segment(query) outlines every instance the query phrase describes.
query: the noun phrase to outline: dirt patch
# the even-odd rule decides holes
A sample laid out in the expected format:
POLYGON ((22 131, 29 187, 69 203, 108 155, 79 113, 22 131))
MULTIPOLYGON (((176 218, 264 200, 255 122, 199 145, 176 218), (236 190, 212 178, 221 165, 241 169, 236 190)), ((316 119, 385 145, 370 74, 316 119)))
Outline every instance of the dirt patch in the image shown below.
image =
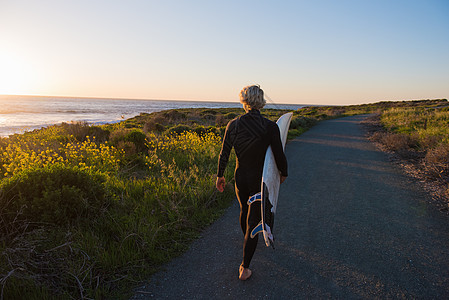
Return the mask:
MULTIPOLYGON (((438 168, 438 164, 441 164, 441 160, 436 164, 431 161, 435 151, 418 151, 413 148, 413 139, 408 136, 387 132, 381 124, 379 114, 375 114, 365 119, 361 122, 366 133, 367 138, 380 150, 388 154, 390 161, 401 167, 406 174, 417 180, 422 187, 431 195, 431 204, 436 206, 440 210, 449 216, 449 184, 446 166, 438 168)), ((437 152, 445 152, 442 150, 437 150, 437 152)))

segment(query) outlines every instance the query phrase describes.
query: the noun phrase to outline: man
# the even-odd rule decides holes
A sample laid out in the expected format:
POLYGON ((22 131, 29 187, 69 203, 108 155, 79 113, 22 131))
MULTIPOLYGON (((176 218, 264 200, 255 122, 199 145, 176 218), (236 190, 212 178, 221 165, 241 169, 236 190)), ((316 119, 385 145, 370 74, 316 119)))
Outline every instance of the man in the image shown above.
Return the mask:
POLYGON ((219 159, 216 186, 219 191, 223 193, 226 181, 223 176, 232 147, 234 147, 237 162, 235 172, 235 192, 240 205, 240 224, 244 235, 243 252, 243 259, 239 269, 239 280, 247 280, 252 274, 249 266, 258 243, 258 235, 251 238, 251 231, 257 226, 261 219, 261 212, 260 201, 255 201, 249 207, 247 203, 250 196, 260 192, 264 161, 267 148, 271 145, 277 166, 281 174, 281 184, 288 175, 287 161, 283 149, 279 129, 276 123, 261 116, 260 111, 266 103, 263 96, 263 90, 257 85, 243 87, 240 93, 240 100, 246 113, 230 121, 227 126, 219 159))

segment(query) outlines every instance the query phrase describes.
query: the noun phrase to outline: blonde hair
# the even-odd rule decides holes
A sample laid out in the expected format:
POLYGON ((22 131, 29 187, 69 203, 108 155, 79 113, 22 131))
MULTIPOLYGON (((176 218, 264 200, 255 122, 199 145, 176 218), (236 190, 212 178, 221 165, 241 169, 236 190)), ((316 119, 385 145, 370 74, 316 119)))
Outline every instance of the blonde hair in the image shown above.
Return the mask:
POLYGON ((240 92, 240 101, 243 105, 244 110, 248 112, 251 109, 255 109, 259 110, 265 106, 266 102, 264 98, 264 93, 262 89, 257 85, 250 85, 252 86, 247 86, 243 88, 240 92))

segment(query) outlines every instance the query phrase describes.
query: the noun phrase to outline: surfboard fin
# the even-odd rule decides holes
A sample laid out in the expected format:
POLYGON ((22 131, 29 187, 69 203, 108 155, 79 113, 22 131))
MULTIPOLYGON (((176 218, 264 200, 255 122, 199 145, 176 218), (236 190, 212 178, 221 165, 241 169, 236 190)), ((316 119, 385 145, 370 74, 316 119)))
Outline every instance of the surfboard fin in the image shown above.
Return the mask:
POLYGON ((261 201, 262 197, 261 199, 261 194, 260 192, 256 194, 255 194, 249 198, 247 202, 248 204, 249 205, 254 202, 257 201, 261 201))
POLYGON ((253 229, 250 235, 251 238, 254 238, 255 236, 263 231, 262 221, 260 221, 258 225, 253 229))

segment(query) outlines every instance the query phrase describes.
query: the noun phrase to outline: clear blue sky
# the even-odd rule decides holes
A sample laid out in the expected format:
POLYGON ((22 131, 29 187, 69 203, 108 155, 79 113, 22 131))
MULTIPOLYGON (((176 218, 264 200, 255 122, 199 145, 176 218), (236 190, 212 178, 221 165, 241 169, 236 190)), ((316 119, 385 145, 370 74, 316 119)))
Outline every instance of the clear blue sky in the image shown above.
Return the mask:
POLYGON ((351 104, 390 100, 449 98, 449 0, 393 0, 383 1, 345 0, 289 1, 141 0, 116 1, 76 0, 0 0, 0 94, 21 94, 159 99, 238 101, 238 93, 243 86, 255 83, 260 84, 270 98, 277 103, 322 104, 351 104))

